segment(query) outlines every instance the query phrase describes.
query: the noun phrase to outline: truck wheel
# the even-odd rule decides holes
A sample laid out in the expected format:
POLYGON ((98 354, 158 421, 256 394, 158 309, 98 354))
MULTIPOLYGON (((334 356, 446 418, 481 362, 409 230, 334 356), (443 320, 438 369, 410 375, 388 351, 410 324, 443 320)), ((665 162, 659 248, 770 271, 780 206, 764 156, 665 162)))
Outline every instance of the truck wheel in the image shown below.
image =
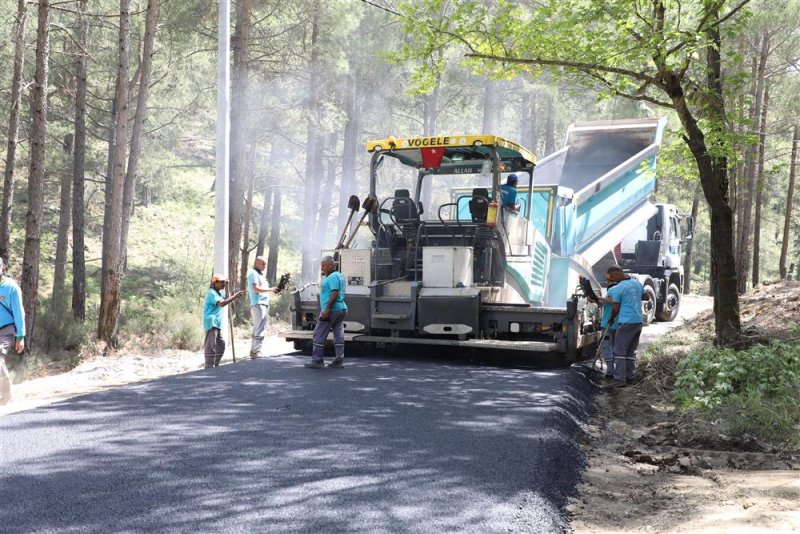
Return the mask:
POLYGON ((642 314, 644 327, 650 324, 654 321, 656 312, 656 297, 654 289, 649 285, 645 285, 644 288, 645 293, 650 296, 649 300, 642 300, 642 314))
POLYGON ((677 317, 679 311, 680 299, 680 289, 674 284, 670 284, 668 288, 665 302, 658 304, 656 312, 658 320, 667 322, 672 321, 677 317))

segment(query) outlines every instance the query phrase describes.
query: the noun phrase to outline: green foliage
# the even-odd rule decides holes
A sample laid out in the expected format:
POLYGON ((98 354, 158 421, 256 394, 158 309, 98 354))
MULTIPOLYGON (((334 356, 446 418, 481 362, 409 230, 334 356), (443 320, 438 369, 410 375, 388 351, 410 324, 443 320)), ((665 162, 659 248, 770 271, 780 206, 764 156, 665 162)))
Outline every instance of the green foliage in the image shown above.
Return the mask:
POLYGON ((800 407, 796 401, 800 393, 800 389, 795 389, 780 397, 765 398, 755 395, 732 397, 727 403, 712 411, 712 417, 719 418, 725 421, 725 432, 733 436, 751 435, 776 444, 788 442, 794 445, 800 445, 800 436, 796 429, 800 418, 800 407))
POLYGON ((676 382, 675 401, 684 406, 715 407, 726 401, 728 397, 738 395, 746 396, 753 395, 764 398, 784 396, 788 391, 800 387, 800 345, 775 340, 770 346, 759 345, 743 351, 710 347, 700 348, 690 353, 679 365, 680 376, 676 382))
POLYGON ((800 408, 796 402, 800 392, 800 344, 774 340, 769 346, 759 345, 742 351, 716 348, 708 346, 694 350, 679 362, 674 395, 676 405, 685 410, 697 410, 724 417, 732 433, 749 433, 768 439, 781 438, 792 434, 793 426, 800 422, 800 408))
POLYGON ((121 326, 121 332, 129 344, 128 348, 136 350, 137 345, 163 349, 170 348, 197 351, 202 347, 204 334, 202 326, 202 303, 193 295, 177 293, 172 295, 158 299, 131 297, 124 302, 121 326))
POLYGON ((272 297, 270 301, 269 313, 270 317, 282 320, 287 320, 290 316, 290 307, 293 300, 293 295, 288 292, 284 292, 272 297))
POLYGON ((76 351, 92 332, 88 324, 83 324, 74 320, 70 310, 59 312, 53 311, 49 300, 44 308, 39 308, 36 326, 38 334, 36 338, 36 348, 50 355, 55 359, 60 359, 58 354, 63 351, 76 351))

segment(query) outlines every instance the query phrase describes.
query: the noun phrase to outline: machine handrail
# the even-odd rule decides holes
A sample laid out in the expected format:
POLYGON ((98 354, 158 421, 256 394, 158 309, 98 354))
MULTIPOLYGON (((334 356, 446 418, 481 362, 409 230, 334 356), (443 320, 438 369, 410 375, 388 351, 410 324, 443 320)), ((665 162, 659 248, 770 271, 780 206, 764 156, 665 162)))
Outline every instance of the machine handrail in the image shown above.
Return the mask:
POLYGON ((377 282, 378 274, 378 264, 380 256, 379 252, 381 248, 380 243, 381 233, 385 233, 387 246, 386 247, 389 251, 389 257, 393 258, 393 253, 391 245, 391 240, 389 237, 389 233, 384 224, 379 221, 379 227, 376 235, 374 259, 372 263, 373 272, 372 275, 372 280, 377 282))

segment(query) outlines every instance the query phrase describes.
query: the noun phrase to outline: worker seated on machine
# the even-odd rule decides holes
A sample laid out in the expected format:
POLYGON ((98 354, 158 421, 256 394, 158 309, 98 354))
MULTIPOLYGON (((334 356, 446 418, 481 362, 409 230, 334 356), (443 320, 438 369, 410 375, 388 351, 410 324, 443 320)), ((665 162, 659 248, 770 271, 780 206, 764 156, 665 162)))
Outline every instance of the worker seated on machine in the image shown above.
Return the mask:
POLYGON ((519 206, 516 202, 517 193, 516 186, 517 188, 518 179, 515 174, 510 174, 507 178, 506 184, 501 185, 500 191, 501 201, 501 206, 506 209, 514 213, 518 213, 519 209, 519 206))

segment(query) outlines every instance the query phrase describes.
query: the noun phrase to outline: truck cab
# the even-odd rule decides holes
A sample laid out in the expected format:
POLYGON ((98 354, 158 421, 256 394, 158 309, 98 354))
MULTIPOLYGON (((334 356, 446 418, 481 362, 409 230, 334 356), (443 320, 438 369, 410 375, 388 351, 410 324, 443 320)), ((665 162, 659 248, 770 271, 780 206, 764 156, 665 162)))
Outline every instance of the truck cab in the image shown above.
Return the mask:
POLYGON ((645 287, 651 289, 655 304, 649 308, 646 303, 644 311, 644 322, 649 323, 656 319, 663 321, 671 321, 677 316, 684 276, 683 261, 683 243, 693 238, 693 220, 679 212, 674 205, 661 203, 654 205, 657 211, 642 225, 629 234, 620 244, 619 255, 619 264, 627 272, 638 277, 645 287))

